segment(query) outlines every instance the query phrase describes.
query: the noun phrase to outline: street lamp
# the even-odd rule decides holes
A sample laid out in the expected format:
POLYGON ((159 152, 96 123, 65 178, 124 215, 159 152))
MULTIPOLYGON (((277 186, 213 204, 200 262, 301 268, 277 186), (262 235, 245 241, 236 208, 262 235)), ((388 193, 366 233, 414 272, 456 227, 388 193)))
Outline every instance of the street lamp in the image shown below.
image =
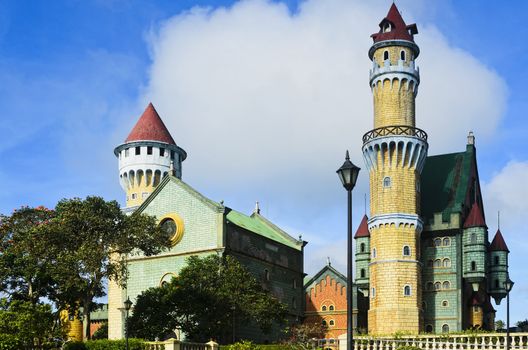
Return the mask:
POLYGON ((128 337, 128 324, 129 312, 131 308, 132 304, 128 296, 127 299, 124 303, 124 307, 126 311, 125 331, 126 346, 126 350, 129 350, 128 337))
POLYGON ((353 264, 352 241, 352 191, 356 183, 360 168, 356 166, 350 161, 349 153, 347 149, 346 154, 345 161, 341 167, 336 171, 342 183, 348 194, 348 214, 347 249, 347 350, 352 350, 353 338, 353 316, 352 318, 353 291, 352 270, 353 264))
POLYGON ((505 290, 506 290, 507 294, 507 324, 506 328, 507 332, 506 339, 506 350, 510 350, 510 341, 509 339, 510 335, 509 333, 510 329, 509 322, 510 318, 509 313, 509 294, 514 284, 514 282, 508 277, 506 281, 503 282, 505 290))

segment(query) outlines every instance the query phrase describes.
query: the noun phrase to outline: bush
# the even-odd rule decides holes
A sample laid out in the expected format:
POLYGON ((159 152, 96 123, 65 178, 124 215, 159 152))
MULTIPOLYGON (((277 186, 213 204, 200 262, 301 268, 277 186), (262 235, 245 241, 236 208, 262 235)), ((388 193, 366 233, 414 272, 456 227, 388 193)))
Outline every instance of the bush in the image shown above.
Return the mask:
POLYGON ((71 341, 73 342, 68 342, 64 344, 63 349, 66 350, 87 350, 87 348, 84 342, 80 341, 71 341))
MULTIPOLYGON (((85 342, 87 350, 126 350, 125 340, 114 340, 102 339, 100 340, 93 340, 85 342)), ((129 339, 129 350, 146 350, 147 346, 143 340, 139 339, 129 339)))
POLYGON ((221 350, 298 350, 302 347, 289 344, 264 344, 266 345, 259 344, 255 344, 249 341, 238 342, 230 345, 221 346, 221 350))
POLYGON ((24 347, 22 343, 16 336, 9 334, 4 334, 0 333, 0 350, 18 350, 24 347))
POLYGON ((94 340, 108 339, 108 322, 103 322, 101 326, 95 331, 92 337, 93 341, 94 340))
POLYGON ((402 346, 398 348, 396 349, 398 350, 422 350, 421 348, 414 346, 402 346))

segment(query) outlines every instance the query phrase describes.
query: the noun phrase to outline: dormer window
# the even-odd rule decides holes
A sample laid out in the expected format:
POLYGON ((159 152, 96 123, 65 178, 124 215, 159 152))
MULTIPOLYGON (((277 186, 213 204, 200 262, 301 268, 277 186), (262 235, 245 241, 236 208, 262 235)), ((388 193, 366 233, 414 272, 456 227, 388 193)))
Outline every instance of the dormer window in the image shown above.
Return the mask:
POLYGON ((403 50, 401 50, 400 55, 400 59, 403 61, 405 61, 405 51, 403 50))
POLYGON ((390 32, 392 28, 390 23, 388 22, 386 22, 383 26, 382 31, 385 33, 390 32))
POLYGON ((384 61, 389 60, 389 53, 386 49, 386 51, 384 51, 384 55, 383 57, 384 61))

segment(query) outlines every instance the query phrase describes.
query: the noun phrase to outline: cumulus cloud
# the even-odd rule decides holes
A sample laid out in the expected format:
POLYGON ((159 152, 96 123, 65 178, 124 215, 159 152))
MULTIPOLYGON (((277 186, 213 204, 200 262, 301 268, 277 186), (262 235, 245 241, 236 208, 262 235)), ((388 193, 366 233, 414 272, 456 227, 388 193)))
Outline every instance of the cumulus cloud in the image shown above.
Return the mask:
MULTIPOLYGON (((245 202, 249 210, 254 199, 273 203, 271 219, 303 231, 312 231, 311 237, 324 236, 324 240, 311 242, 307 252, 313 256, 326 251, 342 252, 326 244, 345 231, 343 216, 333 214, 344 205, 344 197, 334 171, 342 163, 345 149, 350 149, 353 161, 364 168, 361 156, 361 136, 373 126, 372 96, 368 83, 369 60, 366 54, 372 43, 371 34, 379 29, 377 25, 388 9, 386 1, 361 2, 348 0, 304 0, 293 13, 283 4, 260 0, 239 1, 228 8, 194 8, 169 19, 149 36, 152 58, 148 81, 140 105, 153 101, 179 145, 188 151, 189 157, 184 163, 184 178, 205 193, 230 204, 245 202)), ((417 61, 420 68, 422 82, 417 101, 417 124, 430 134, 430 154, 464 150, 466 133, 473 129, 485 143, 504 113, 507 90, 502 79, 468 52, 452 46, 432 23, 425 23, 431 2, 413 1, 400 6, 408 23, 417 22, 421 33, 415 37, 422 53, 417 61)), ((368 193, 368 177, 364 169, 354 193, 368 193)), ((363 195, 356 196, 355 207, 363 208, 363 195)))

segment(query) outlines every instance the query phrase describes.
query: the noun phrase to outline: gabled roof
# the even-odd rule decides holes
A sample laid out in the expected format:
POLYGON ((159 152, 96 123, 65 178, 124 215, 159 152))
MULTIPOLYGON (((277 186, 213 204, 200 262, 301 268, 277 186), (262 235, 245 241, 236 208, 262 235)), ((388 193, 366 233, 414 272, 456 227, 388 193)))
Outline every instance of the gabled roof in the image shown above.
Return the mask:
POLYGON ((332 277, 333 277, 340 283, 344 286, 347 286, 347 280, 346 276, 342 274, 329 264, 327 264, 317 273, 314 276, 304 283, 304 288, 306 289, 323 278, 326 274, 328 274, 332 277))
POLYGON ((379 23, 380 31, 371 35, 375 43, 376 42, 388 40, 404 40, 414 42, 413 35, 418 33, 416 24, 407 25, 403 19, 396 5, 393 3, 389 10, 387 16, 379 23), (388 22, 391 27, 390 31, 384 31, 383 29, 388 22))
POLYGON ((150 102, 149 104, 130 133, 125 141, 125 143, 137 141, 157 141, 173 145, 177 145, 153 105, 150 102))
POLYGON ((364 215, 356 232, 354 238, 366 237, 370 237, 370 233, 368 227, 368 217, 365 215, 364 215))
POLYGON ((509 250, 504 239, 500 230, 501 229, 498 229, 493 240, 490 245, 489 250, 492 251, 504 251, 509 252, 509 250))
POLYGON ((240 227, 287 246, 300 251, 304 245, 304 241, 293 238, 284 231, 258 213, 253 213, 250 217, 244 214, 227 207, 228 211, 225 219, 233 224, 240 227))
POLYGON ((472 207, 470 212, 465 221, 463 226, 464 228, 477 227, 487 227, 481 210, 479 204, 478 206, 478 202, 475 202, 472 207))

